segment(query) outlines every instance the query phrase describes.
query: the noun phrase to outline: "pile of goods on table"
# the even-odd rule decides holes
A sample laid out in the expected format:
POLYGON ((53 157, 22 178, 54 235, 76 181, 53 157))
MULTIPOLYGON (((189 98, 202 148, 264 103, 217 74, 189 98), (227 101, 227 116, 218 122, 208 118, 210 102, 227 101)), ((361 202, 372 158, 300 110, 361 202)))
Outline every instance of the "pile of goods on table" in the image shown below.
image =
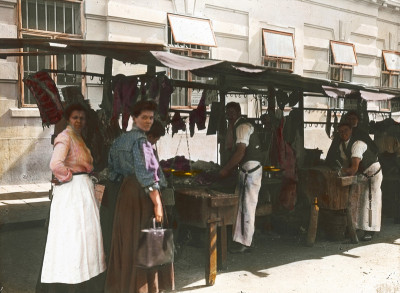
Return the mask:
POLYGON ((208 185, 212 184, 217 178, 217 174, 221 167, 217 164, 213 162, 208 162, 200 160, 196 161, 192 161, 187 159, 183 156, 177 156, 172 158, 165 160, 160 161, 160 165, 168 181, 174 185, 189 185, 193 186, 208 185))

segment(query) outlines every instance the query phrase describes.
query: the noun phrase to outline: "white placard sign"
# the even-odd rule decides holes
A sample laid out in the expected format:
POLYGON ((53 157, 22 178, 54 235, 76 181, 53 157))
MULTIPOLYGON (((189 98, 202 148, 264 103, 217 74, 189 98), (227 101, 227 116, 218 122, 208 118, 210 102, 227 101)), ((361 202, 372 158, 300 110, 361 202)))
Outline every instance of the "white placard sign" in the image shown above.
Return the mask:
POLYGON ((294 47, 293 38, 292 34, 263 30, 263 34, 265 50, 265 56, 272 56, 279 57, 295 59, 295 52, 294 47))
POLYGON ((400 52, 390 52, 384 51, 383 54, 384 57, 387 70, 394 71, 400 71, 400 52))
POLYGON ((334 63, 345 64, 353 65, 357 65, 357 60, 355 55, 354 46, 353 44, 341 43, 331 41, 331 46, 334 57, 334 63))
POLYGON ((210 20, 183 16, 179 15, 169 14, 168 15, 169 22, 171 27, 174 40, 177 43, 182 43, 198 45, 216 47, 216 42, 214 34, 211 25, 210 20))

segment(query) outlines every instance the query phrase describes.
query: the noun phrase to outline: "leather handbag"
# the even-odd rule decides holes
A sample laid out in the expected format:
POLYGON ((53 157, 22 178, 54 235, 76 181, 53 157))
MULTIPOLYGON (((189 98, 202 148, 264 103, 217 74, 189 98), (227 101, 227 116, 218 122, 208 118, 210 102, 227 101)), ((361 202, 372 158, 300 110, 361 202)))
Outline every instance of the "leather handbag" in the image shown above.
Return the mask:
POLYGON ((136 266, 147 268, 150 268, 163 265, 174 262, 174 248, 173 233, 172 229, 167 229, 160 227, 156 227, 155 219, 153 217, 153 227, 146 229, 141 230, 139 241, 138 250, 136 260, 136 266))

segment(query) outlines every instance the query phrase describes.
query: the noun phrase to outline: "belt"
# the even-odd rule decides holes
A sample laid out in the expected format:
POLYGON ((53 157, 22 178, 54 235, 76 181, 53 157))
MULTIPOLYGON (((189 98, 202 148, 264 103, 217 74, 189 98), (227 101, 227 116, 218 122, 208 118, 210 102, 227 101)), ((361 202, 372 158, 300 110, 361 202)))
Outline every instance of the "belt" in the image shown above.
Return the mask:
POLYGON ((72 173, 73 176, 80 175, 87 175, 90 173, 84 172, 75 172, 77 173, 72 173))
POLYGON ((242 167, 244 166, 239 166, 240 171, 241 171, 246 174, 250 174, 254 172, 260 168, 261 166, 262 165, 257 165, 257 166, 249 170, 246 170, 242 167))
MULTIPOLYGON (((59 179, 55 178, 51 180, 51 184, 52 183, 57 186, 64 184, 69 182, 70 181, 66 182, 61 182, 57 180, 59 179)), ((89 173, 85 172, 75 172, 77 173, 72 173, 73 176, 82 175, 89 175, 89 173)))

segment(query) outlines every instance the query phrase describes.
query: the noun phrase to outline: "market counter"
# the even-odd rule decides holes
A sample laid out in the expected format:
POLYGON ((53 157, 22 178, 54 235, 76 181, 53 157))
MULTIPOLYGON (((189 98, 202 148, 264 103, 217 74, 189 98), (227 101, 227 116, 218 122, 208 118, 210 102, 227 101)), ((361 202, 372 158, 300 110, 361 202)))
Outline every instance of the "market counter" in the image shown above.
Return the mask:
POLYGON ((175 189, 175 204, 180 220, 186 224, 201 228, 207 228, 208 234, 206 260, 205 277, 207 285, 214 285, 217 271, 217 240, 219 240, 221 249, 219 253, 221 268, 226 268, 227 250, 227 238, 226 225, 232 225, 236 218, 238 202, 238 196, 235 194, 230 194, 205 188, 200 188, 193 187, 189 188, 181 188, 175 189), (220 227, 220 239, 217 239, 217 227, 220 227))
MULTIPOLYGON (((314 202, 314 198, 317 197, 318 207, 326 210, 337 211, 343 210, 345 213, 346 220, 349 231, 350 237, 353 243, 357 243, 358 241, 353 224, 355 216, 352 207, 355 207, 360 195, 362 189, 361 185, 366 184, 365 181, 360 181, 358 176, 346 176, 342 177, 338 176, 338 171, 336 171, 324 166, 320 166, 316 167, 299 169, 299 188, 302 194, 308 198, 310 204, 314 202)), ((312 239, 315 239, 315 235, 313 235, 312 239)), ((311 230, 317 230, 309 228, 311 230)))
POLYGON ((338 172, 322 165, 321 167, 305 168, 299 170, 299 186, 301 191, 308 199, 311 204, 316 196, 318 200, 318 207, 331 210, 342 210, 347 209, 350 193, 357 193, 359 189, 357 188, 350 188, 354 185, 360 184, 356 176, 351 176, 339 177, 338 172))

